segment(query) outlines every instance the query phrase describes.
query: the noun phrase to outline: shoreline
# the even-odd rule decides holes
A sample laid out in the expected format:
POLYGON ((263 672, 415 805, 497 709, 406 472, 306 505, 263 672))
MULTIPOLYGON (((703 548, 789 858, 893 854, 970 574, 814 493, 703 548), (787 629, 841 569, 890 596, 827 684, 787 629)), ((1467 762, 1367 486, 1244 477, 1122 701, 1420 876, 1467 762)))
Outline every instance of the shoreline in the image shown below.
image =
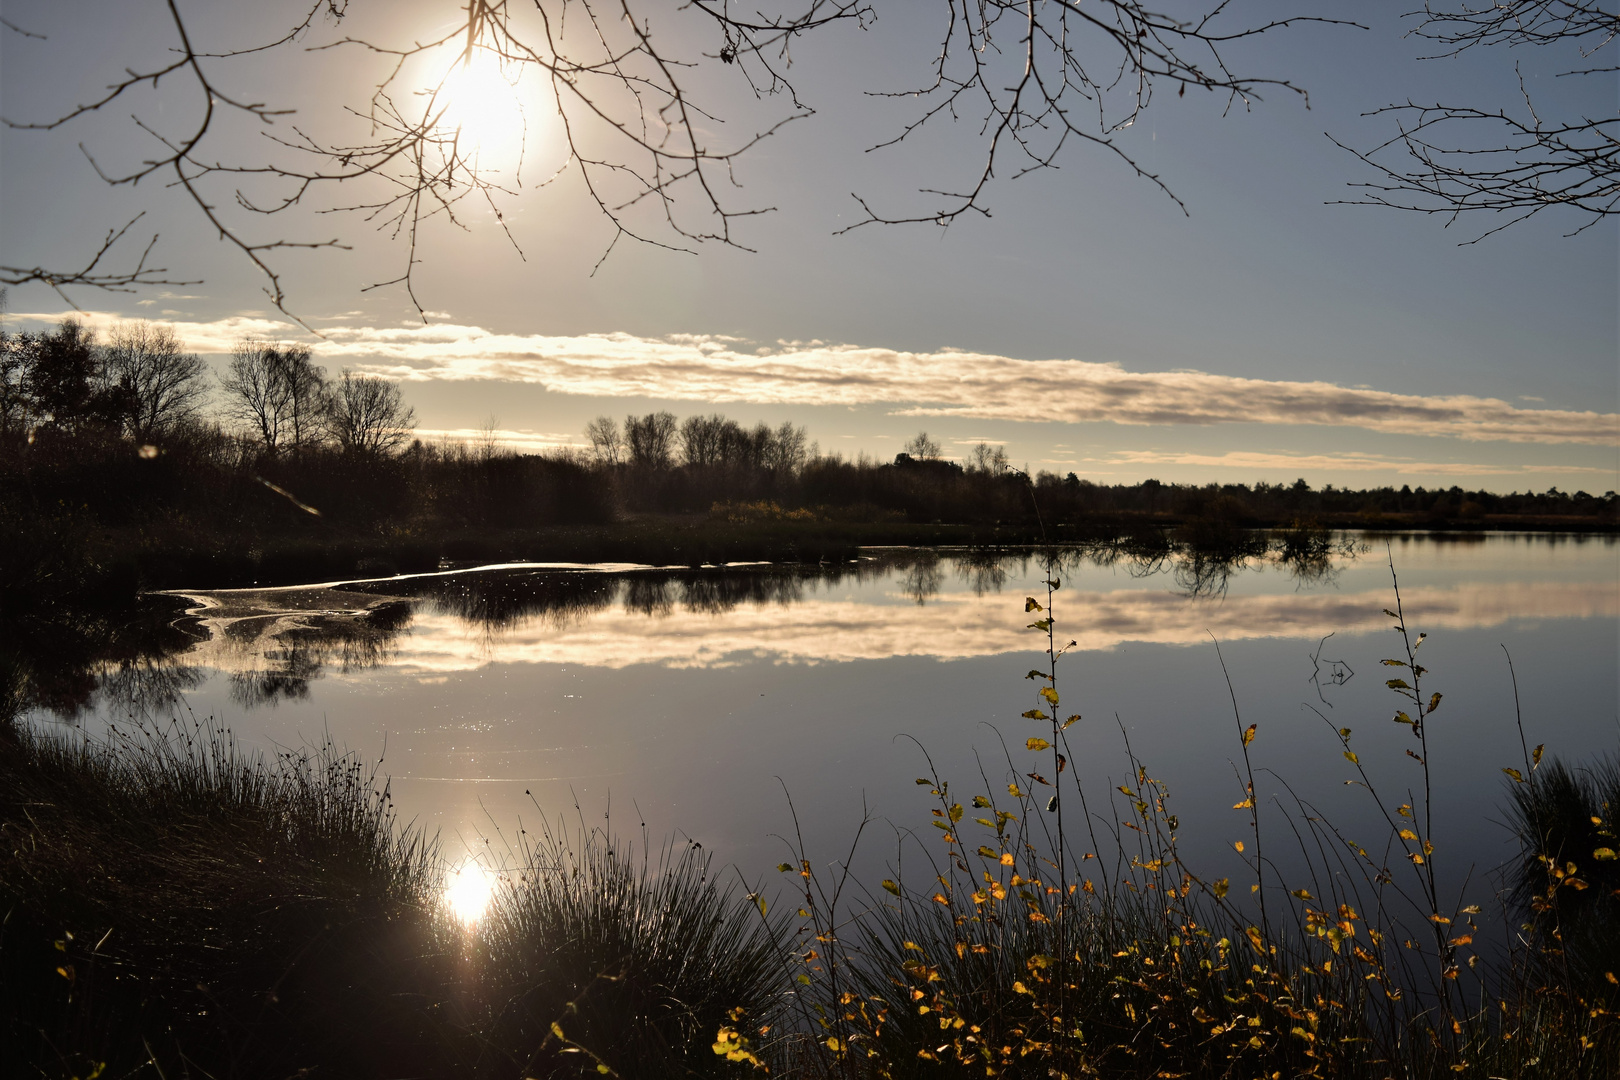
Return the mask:
MULTIPOLYGON (((1178 531, 1196 532, 1201 520, 1174 515, 1116 515, 1051 526, 1045 533, 1031 525, 779 520, 736 522, 694 516, 647 516, 605 525, 564 525, 517 529, 431 529, 380 536, 329 529, 277 535, 225 532, 203 535, 182 528, 110 530, 90 540, 90 555, 110 579, 127 583, 139 592, 268 587, 428 573, 499 563, 573 563, 695 568, 740 563, 815 563, 853 559, 861 549, 877 547, 988 548, 1039 546, 1043 544, 1172 542, 1178 531)), ((1418 514, 1377 518, 1329 518, 1303 526, 1317 532, 1351 532, 1368 536, 1414 534, 1461 539, 1503 532, 1595 536, 1620 535, 1620 523, 1599 518, 1490 516, 1471 520, 1431 521, 1418 514)), ((1224 529, 1232 536, 1298 531, 1291 522, 1243 522, 1224 529)), ((1179 539, 1206 547, 1195 534, 1179 539)))

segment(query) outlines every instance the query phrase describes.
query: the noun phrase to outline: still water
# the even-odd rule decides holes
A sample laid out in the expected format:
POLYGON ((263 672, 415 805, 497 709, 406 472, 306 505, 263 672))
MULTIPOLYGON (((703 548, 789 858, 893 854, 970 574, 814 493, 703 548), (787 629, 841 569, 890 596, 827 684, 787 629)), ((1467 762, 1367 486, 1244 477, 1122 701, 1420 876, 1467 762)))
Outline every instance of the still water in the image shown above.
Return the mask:
MULTIPOLYGON (((1022 743, 1044 729, 1020 714, 1039 704, 1027 671, 1043 664, 1044 636, 1027 628, 1026 597, 1046 598, 1042 556, 874 549, 850 564, 813 567, 751 565, 676 571, 638 567, 509 565, 410 577, 273 589, 184 592, 186 645, 158 662, 103 670, 89 709, 73 721, 89 734, 128 715, 213 717, 255 747, 302 747, 330 740, 382 763, 403 816, 440 833, 447 858, 502 848, 502 838, 548 814, 634 836, 693 839, 752 878, 789 855, 782 842, 797 820, 815 857, 842 860, 864 814, 874 819, 855 858, 870 870, 893 858, 897 835, 928 822, 928 757, 964 799, 1035 767, 1022 743)), ((1100 796, 1130 776, 1125 743, 1171 790, 1189 860, 1214 873, 1239 871, 1227 846, 1246 826, 1233 766, 1240 725, 1256 724, 1257 789, 1270 814, 1297 796, 1352 831, 1371 813, 1332 729, 1348 726, 1361 759, 1393 793, 1419 782, 1380 659, 1399 654, 1391 562, 1411 631, 1424 632, 1425 688, 1445 695, 1430 731, 1438 846, 1481 880, 1512 851, 1500 810, 1507 767, 1521 763, 1513 674, 1528 742, 1571 762, 1614 750, 1620 738, 1620 547, 1613 538, 1501 534, 1460 539, 1343 537, 1337 554, 1304 568, 1261 557, 1234 566, 1112 552, 1068 553, 1055 571, 1058 642, 1076 642, 1058 669, 1064 711, 1084 716, 1070 731, 1078 775, 1100 796)))

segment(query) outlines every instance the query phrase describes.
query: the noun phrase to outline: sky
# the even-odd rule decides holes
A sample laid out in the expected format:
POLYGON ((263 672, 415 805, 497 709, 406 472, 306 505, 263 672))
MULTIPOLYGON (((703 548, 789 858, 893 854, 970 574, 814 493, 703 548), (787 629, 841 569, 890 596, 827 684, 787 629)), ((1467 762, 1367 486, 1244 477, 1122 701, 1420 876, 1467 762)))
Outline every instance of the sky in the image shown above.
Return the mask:
MULTIPOLYGON (((108 231, 145 212, 115 256, 131 259, 155 232, 152 262, 186 283, 122 293, 69 289, 69 301, 98 328, 132 317, 171 321, 191 348, 218 362, 243 335, 307 342, 323 363, 401 378, 424 435, 462 437, 489 423, 522 450, 580 443, 589 418, 662 409, 804 425, 823 451, 889 457, 922 428, 958 458, 980 440, 1003 444, 1014 464, 1105 481, 1284 482, 1603 492, 1620 486, 1620 234, 1567 211, 1550 212, 1472 244, 1500 220, 1439 218, 1342 203, 1372 172, 1333 141, 1369 148, 1393 134, 1393 120, 1366 112, 1407 99, 1522 109, 1519 80, 1544 115, 1614 115, 1616 76, 1555 77, 1591 62, 1573 54, 1494 49, 1429 61, 1402 3, 1237 2, 1233 26, 1294 14, 1360 19, 1365 28, 1303 23, 1236 44, 1227 56, 1234 68, 1296 83, 1310 98, 1276 87, 1232 108, 1212 94, 1160 92, 1115 142, 1174 192, 1174 199, 1105 149, 1075 141, 1052 169, 1015 178, 1006 166, 985 192, 988 215, 966 214, 951 225, 870 225, 845 233, 867 203, 887 216, 927 215, 939 204, 919 188, 956 190, 973 179, 983 149, 973 120, 930 124, 897 146, 872 150, 921 115, 922 98, 881 95, 925 84, 946 6, 876 2, 876 19, 822 30, 794 44, 791 71, 798 100, 815 110, 742 153, 716 190, 732 207, 770 211, 731 222, 736 248, 708 242, 687 253, 621 239, 597 267, 614 234, 563 151, 543 86, 529 76, 461 111, 510 191, 427 223, 416 246, 415 307, 402 287, 366 288, 399 275, 409 248, 352 205, 377 197, 361 183, 313 193, 280 215, 255 214, 237 202, 291 193, 262 177, 214 178, 204 190, 223 221, 254 242, 341 240, 348 248, 268 251, 299 325, 268 302, 262 277, 163 176, 112 188, 99 178, 153 156, 154 132, 177 136, 201 105, 181 72, 54 131, 0 131, 0 265, 82 266, 108 231), (513 130, 524 133, 523 170, 514 173, 513 130)), ((460 7, 449 0, 353 0, 342 23, 319 19, 299 41, 249 57, 205 61, 223 95, 297 111, 263 126, 226 108, 199 156, 255 163, 299 158, 268 137, 364 138, 357 116, 390 60, 355 46, 319 49, 348 35, 398 47, 451 27, 460 7)), ((163 63, 174 36, 160 0, 5 0, 0 35, 0 114, 13 123, 51 118, 94 98, 126 68, 163 63)), ((785 95, 754 96, 701 15, 672 2, 640 5, 661 48, 696 63, 681 73, 706 111, 695 122, 706 147, 734 148, 794 111, 785 95)), ((179 6, 200 49, 217 52, 272 40, 299 5, 216 0, 179 6)), ((45 327, 74 309, 47 287, 24 284, 7 294, 12 329, 45 327)), ((694 191, 679 190, 675 213, 706 229, 694 191)), ((627 213, 658 240, 671 241, 645 203, 627 213)), ((447 64, 430 57, 401 78, 407 91, 447 64)))

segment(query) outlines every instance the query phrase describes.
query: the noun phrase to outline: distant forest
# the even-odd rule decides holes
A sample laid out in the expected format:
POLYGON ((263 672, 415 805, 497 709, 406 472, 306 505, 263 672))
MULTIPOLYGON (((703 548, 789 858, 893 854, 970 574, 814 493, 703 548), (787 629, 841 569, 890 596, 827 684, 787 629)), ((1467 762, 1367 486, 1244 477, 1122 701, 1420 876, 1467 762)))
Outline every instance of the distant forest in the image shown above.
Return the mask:
POLYGON ((301 346, 242 340, 220 376, 182 349, 171 328, 147 323, 125 323, 102 341, 71 318, 49 333, 0 334, 0 540, 7 581, 47 574, 53 557, 78 539, 159 547, 211 536, 251 546, 285 536, 317 543, 342 537, 413 538, 657 521, 876 523, 946 524, 1026 531, 1215 523, 1225 527, 1490 528, 1613 528, 1620 517, 1620 497, 1557 491, 1504 495, 1460 488, 1315 489, 1302 479, 1290 484, 1100 484, 1079 476, 1012 470, 1001 448, 981 443, 962 461, 945 460, 938 444, 922 433, 891 461, 816 452, 803 426, 745 426, 720 415, 652 414, 590 421, 584 447, 541 454, 520 454, 493 442, 429 442, 413 437, 414 416, 397 383, 347 372, 330 378, 301 346))

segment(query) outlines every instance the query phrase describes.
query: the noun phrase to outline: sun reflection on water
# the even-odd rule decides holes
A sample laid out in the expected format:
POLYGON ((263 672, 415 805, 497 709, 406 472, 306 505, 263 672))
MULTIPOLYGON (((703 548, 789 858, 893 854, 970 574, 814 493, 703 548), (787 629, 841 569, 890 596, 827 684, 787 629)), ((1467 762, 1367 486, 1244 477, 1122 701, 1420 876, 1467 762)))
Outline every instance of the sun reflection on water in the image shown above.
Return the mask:
POLYGON ((455 919, 468 928, 475 926, 487 912, 492 900, 498 877, 477 862, 468 860, 446 877, 443 895, 445 904, 455 919))

